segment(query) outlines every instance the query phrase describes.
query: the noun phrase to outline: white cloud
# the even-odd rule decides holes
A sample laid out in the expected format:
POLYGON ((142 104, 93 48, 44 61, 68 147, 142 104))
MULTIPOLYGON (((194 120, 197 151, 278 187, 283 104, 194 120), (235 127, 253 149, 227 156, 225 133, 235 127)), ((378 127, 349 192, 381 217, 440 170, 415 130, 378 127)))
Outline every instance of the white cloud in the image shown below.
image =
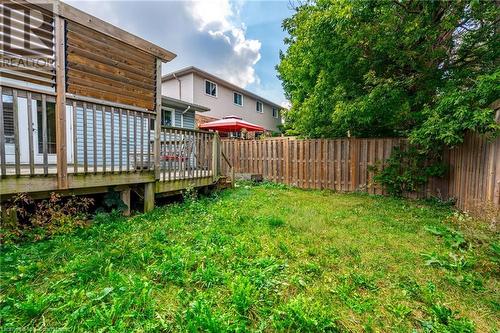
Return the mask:
POLYGON ((215 74, 231 82, 244 88, 251 84, 259 84, 260 81, 255 70, 255 64, 261 59, 261 41, 254 39, 248 39, 245 26, 241 19, 239 14, 244 2, 240 0, 161 1, 109 1, 65 0, 72 5, 128 31, 153 42, 177 54, 177 58, 163 67, 164 73, 188 66, 193 65, 215 74))
POLYGON ((204 1, 195 1, 189 3, 189 10, 196 24, 199 31, 208 33, 214 39, 219 39, 225 42, 231 51, 225 61, 216 66, 213 70, 216 74, 237 85, 244 87, 259 80, 253 66, 260 60, 261 41, 246 38, 246 28, 239 18, 239 10, 237 5, 232 6, 229 0, 206 0, 204 1))
POLYGON ((225 31, 230 29, 231 27, 229 20, 234 14, 229 1, 225 0, 198 0, 200 1, 187 2, 193 17, 199 24, 198 29, 202 31, 213 26, 216 29, 225 31))
POLYGON ((287 101, 282 101, 281 103, 281 107, 289 110, 291 107, 292 106, 290 101, 286 100, 287 101))

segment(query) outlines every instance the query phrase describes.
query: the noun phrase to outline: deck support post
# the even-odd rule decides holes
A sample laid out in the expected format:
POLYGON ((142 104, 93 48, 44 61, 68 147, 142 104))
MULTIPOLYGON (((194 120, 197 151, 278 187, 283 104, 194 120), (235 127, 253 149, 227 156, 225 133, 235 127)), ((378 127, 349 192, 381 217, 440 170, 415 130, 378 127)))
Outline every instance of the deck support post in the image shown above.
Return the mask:
POLYGON ((152 183, 145 183, 144 192, 144 212, 148 212, 154 209, 155 199, 155 183, 151 182, 152 183))
POLYGON ((156 97, 155 101, 156 115, 154 131, 154 165, 155 179, 158 180, 160 179, 160 174, 161 170, 160 165, 161 143, 161 132, 162 110, 162 99, 161 90, 162 80, 161 78, 162 72, 161 66, 162 62, 160 59, 156 59, 156 97))
POLYGON ((56 134, 57 177, 58 187, 60 189, 68 189, 67 164, 67 150, 66 127, 66 80, 65 73, 66 69, 65 42, 65 20, 61 17, 57 15, 55 17, 55 58, 56 88, 56 94, 55 114, 56 122, 55 126, 56 134))
POLYGON ((0 218, 1 224, 5 226, 6 225, 12 226, 17 225, 18 222, 17 213, 15 209, 8 209, 7 210, 5 206, 0 206, 0 218))
POLYGON ((120 198, 126 206, 126 209, 122 212, 123 216, 130 216, 131 214, 131 189, 129 188, 126 189, 120 192, 120 198))

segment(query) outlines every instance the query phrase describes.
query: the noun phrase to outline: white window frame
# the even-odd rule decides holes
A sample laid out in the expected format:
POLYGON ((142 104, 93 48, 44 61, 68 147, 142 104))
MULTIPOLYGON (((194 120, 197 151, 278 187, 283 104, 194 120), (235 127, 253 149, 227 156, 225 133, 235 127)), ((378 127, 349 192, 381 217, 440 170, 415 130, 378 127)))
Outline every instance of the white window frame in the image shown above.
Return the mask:
POLYGON ((264 113, 264 109, 263 108, 264 105, 262 101, 258 101, 257 99, 256 104, 256 112, 260 113, 264 113), (258 105, 260 104, 261 106, 261 110, 259 111, 258 105))
POLYGON ((272 116, 276 119, 280 118, 279 117, 279 109, 275 107, 272 107, 272 116))
POLYGON ((214 82, 207 79, 205 79, 204 90, 205 94, 208 96, 216 98, 218 97, 218 87, 217 83, 214 82), (215 87, 215 95, 214 95, 207 93, 206 88, 207 82, 214 85, 215 87))
POLYGON ((233 104, 240 107, 243 107, 244 101, 243 101, 244 99, 243 94, 239 93, 240 92, 233 91, 233 104), (236 94, 241 96, 241 104, 238 104, 234 102, 234 98, 236 94))
MULTIPOLYGON (((163 107, 162 110, 162 119, 163 117, 163 112, 170 112, 171 116, 171 123, 170 127, 175 127, 175 110, 171 108, 167 107, 163 107)), ((163 119, 160 120, 163 121, 163 119)))

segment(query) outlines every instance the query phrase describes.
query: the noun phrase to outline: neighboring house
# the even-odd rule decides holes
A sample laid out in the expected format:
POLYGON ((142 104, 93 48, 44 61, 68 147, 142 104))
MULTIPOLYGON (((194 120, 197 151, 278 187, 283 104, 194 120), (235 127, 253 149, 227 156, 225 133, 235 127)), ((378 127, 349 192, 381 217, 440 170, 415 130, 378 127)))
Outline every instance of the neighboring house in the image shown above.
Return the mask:
POLYGON ((162 125, 167 126, 183 128, 190 129, 195 129, 196 126, 195 117, 196 112, 200 112, 204 114, 210 110, 209 108, 170 97, 162 96, 162 125))
POLYGON ((278 127, 282 122, 280 111, 281 107, 274 103, 207 72, 191 66, 163 76, 162 81, 162 94, 167 96, 210 108, 210 111, 205 112, 201 115, 197 115, 197 119, 200 124, 209 121, 223 118, 229 116, 235 116, 240 117, 244 120, 261 126, 270 131, 279 131, 278 127))

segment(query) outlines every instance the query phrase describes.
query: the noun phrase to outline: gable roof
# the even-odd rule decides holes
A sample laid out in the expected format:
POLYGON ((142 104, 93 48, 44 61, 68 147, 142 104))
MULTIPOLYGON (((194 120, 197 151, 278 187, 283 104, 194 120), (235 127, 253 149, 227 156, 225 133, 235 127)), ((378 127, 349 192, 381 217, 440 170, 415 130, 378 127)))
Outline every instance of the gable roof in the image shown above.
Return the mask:
POLYGON ((174 79, 175 77, 182 76, 187 74, 194 73, 216 83, 229 88, 236 92, 240 92, 255 99, 279 109, 284 109, 281 106, 258 95, 229 82, 219 77, 198 68, 194 66, 189 66, 162 76, 162 82, 174 79))

